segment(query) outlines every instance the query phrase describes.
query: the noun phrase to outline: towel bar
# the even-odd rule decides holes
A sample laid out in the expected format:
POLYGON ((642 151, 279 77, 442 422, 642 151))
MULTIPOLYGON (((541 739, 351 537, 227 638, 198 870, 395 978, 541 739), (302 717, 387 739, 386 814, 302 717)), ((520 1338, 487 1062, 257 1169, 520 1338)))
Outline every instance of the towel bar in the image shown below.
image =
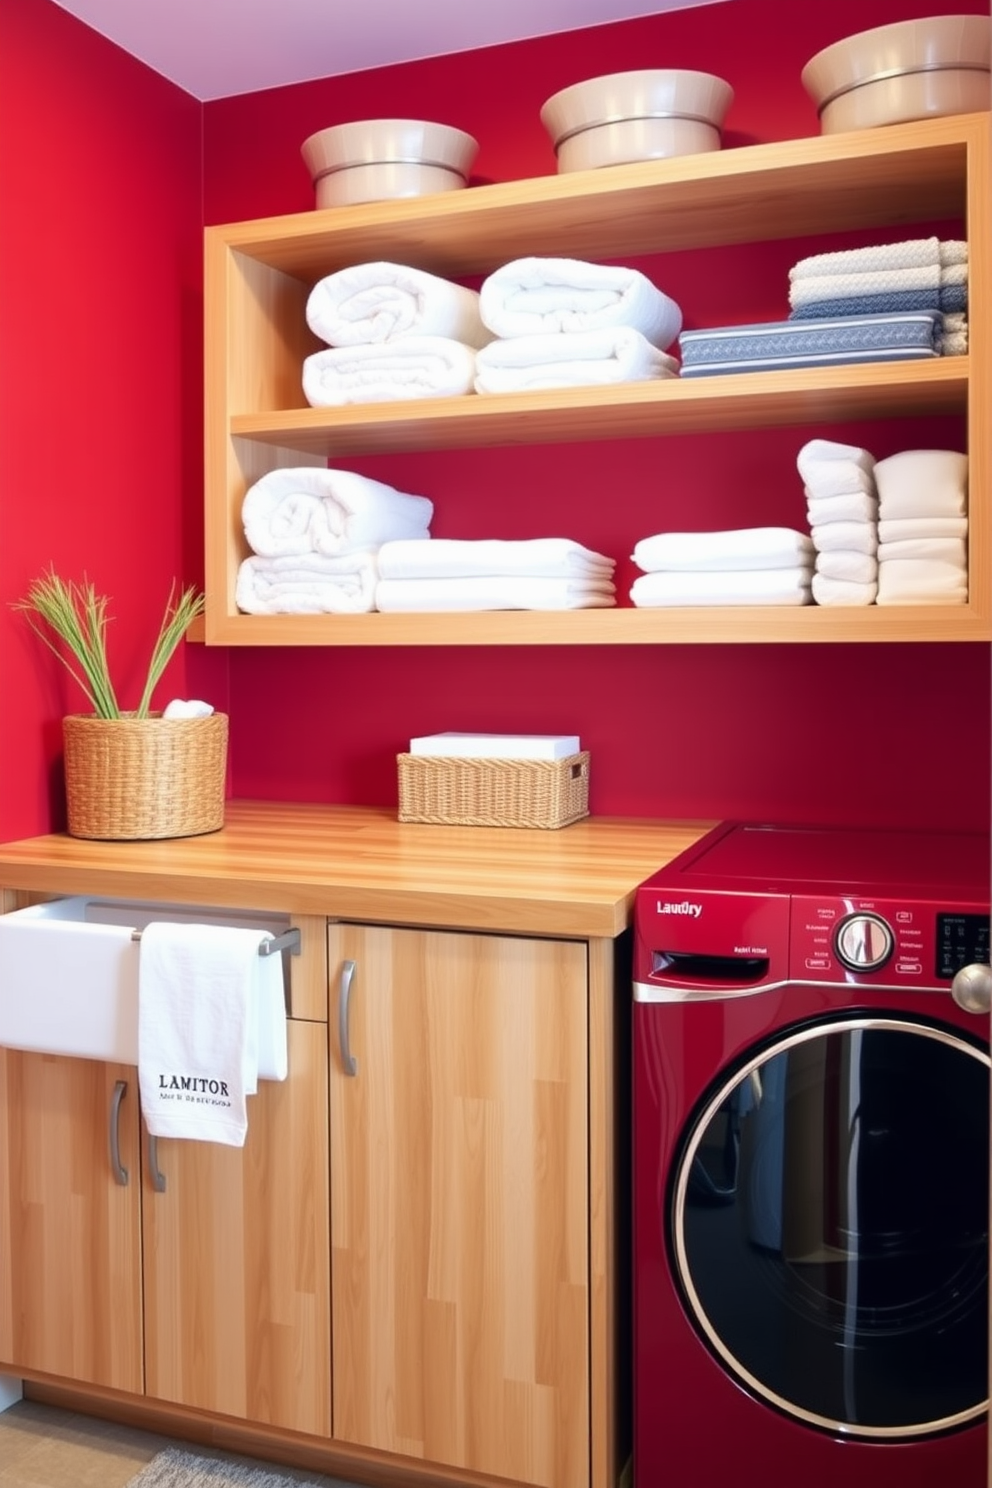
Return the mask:
MULTIPOLYGON (((260 956, 268 956, 287 950, 294 955, 299 955, 301 951, 301 934, 299 929, 294 926, 279 935, 259 943, 258 952, 260 956)), ((140 941, 142 933, 140 929, 134 929, 131 935, 131 939, 136 942, 140 941)))

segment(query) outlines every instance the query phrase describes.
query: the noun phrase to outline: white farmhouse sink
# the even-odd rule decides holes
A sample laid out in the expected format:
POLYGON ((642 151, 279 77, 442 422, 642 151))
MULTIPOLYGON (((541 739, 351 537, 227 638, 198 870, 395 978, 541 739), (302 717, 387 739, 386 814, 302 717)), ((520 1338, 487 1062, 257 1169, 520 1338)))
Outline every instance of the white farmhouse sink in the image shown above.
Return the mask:
MULTIPOLYGON (((132 933, 154 919, 243 926, 279 934, 288 929, 287 917, 233 913, 229 911, 122 901, 95 900, 82 896, 61 899, 0 916, 0 1046, 21 1050, 73 1056, 134 1065, 138 1064, 138 971, 140 947, 132 933)), ((274 1076, 271 1050, 259 1047, 259 1076, 266 1079, 274 1076)))

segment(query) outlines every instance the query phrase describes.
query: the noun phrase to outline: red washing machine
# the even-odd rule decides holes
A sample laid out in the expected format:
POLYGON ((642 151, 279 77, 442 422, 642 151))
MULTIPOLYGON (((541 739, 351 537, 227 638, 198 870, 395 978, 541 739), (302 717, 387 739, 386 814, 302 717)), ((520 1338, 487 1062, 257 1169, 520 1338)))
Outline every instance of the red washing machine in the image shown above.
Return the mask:
POLYGON ((635 910, 633 1041, 634 1335, 634 1488, 985 1488, 987 1474, 989 1141, 989 839, 982 835, 724 823, 639 888, 635 910))

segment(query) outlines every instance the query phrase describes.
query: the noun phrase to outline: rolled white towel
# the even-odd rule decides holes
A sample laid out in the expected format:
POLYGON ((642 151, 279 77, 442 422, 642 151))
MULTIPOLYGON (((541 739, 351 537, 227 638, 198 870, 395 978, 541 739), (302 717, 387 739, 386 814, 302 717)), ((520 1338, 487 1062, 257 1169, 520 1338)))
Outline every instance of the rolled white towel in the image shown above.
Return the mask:
POLYGON ((788 527, 761 527, 711 532, 665 532, 642 539, 637 543, 631 556, 634 563, 645 572, 673 571, 684 572, 737 572, 749 570, 787 569, 807 564, 812 566, 814 547, 810 536, 788 527))
POLYGON ((877 580, 878 566, 878 558, 874 555, 846 550, 832 550, 818 554, 815 566, 815 574, 841 581, 864 585, 873 583, 877 580))
POLYGON ((675 341, 682 327, 682 309, 638 270, 557 257, 523 257, 501 266, 483 281, 480 292, 480 308, 483 321, 499 338, 566 332, 570 334, 621 327, 636 329, 655 346, 663 351, 675 341))
POLYGON ((944 563, 931 559, 903 559, 879 564, 877 605, 920 604, 962 604, 967 602, 968 593, 967 576, 956 563, 944 563))
POLYGON ((957 451, 934 449, 903 450, 876 463, 875 474, 879 497, 879 518, 884 520, 908 518, 967 515, 968 456, 957 451))
POLYGON ((613 329, 593 330, 562 335, 553 333, 493 340, 476 353, 474 386, 477 393, 502 393, 673 378, 678 375, 678 362, 652 344, 636 329, 621 326, 613 329))
POLYGON ((878 562, 883 563, 905 560, 922 560, 931 559, 941 563, 953 565, 963 571, 967 568, 966 544, 964 538, 911 538, 879 543, 878 562))
POLYGON ((836 521, 850 521, 873 522, 877 520, 878 508, 877 496, 860 491, 828 496, 817 496, 807 493, 807 516, 810 528, 836 521))
POLYGON ((250 487, 242 503, 242 519, 247 540, 254 554, 267 557, 311 553, 334 556, 379 545, 388 539, 428 539, 434 504, 427 497, 401 492, 390 486, 353 472, 315 467, 286 467, 269 472, 250 487))
POLYGON ((827 606, 861 606, 870 605, 875 602, 878 588, 877 582, 860 582, 836 578, 816 572, 812 580, 812 597, 815 604, 827 606))
MULTIPOLYGON (((792 266, 789 271, 789 282, 828 275, 855 274, 932 266, 939 266, 944 260, 941 244, 936 235, 884 245, 876 245, 862 248, 829 252, 805 257, 792 266)), ((948 240, 946 245, 947 263, 963 261, 956 250, 964 244, 953 245, 955 240, 948 240)))
POLYGON ((659 572, 644 573, 634 580, 629 594, 635 607, 654 607, 766 605, 787 606, 809 604, 811 600, 811 567, 802 566, 766 570, 659 572))
POLYGON ((964 516, 901 518, 880 520, 878 524, 879 543, 892 543, 909 539, 950 538, 966 538, 968 527, 968 518, 964 516))
POLYGON ((872 555, 877 552, 878 542, 876 524, 867 522, 832 522, 811 527, 811 538, 818 555, 830 551, 844 550, 872 555))
POLYGON ((605 580, 495 575, 456 578, 380 579, 376 591, 376 609, 390 612, 474 612, 496 610, 568 610, 615 606, 615 586, 605 580))
POLYGON ((479 540, 434 539, 429 542, 388 541, 379 549, 379 573, 381 579, 404 579, 483 576, 519 576, 612 579, 616 560, 592 551, 569 539, 545 538, 518 541, 493 539, 479 540))
POLYGON ((239 609, 248 614, 270 615, 275 614, 364 613, 374 610, 377 578, 375 550, 329 557, 311 553, 270 558, 251 556, 240 564, 236 579, 235 600, 239 609))
POLYGON ((304 394, 310 406, 321 407, 462 395, 473 392, 476 349, 447 337, 408 335, 386 343, 327 348, 304 358, 302 381, 304 394))
POLYGON ((306 321, 315 335, 333 347, 374 344, 412 335, 445 337, 478 349, 493 337, 481 320, 478 292, 419 269, 388 262, 379 261, 355 265, 324 276, 313 288, 306 303, 306 321))

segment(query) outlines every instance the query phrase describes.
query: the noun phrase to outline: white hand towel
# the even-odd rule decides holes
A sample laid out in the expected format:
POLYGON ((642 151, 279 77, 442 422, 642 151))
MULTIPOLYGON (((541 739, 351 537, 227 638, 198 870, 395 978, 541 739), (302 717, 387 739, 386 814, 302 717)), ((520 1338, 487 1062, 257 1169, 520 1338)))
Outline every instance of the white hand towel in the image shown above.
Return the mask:
POLYGON ((950 564, 963 571, 967 568, 966 544, 964 538, 910 538, 880 543, 878 550, 878 562, 883 563, 905 560, 923 560, 930 559, 946 564, 950 564))
POLYGON ((652 344, 636 328, 619 328, 560 334, 529 335, 491 341, 476 354, 475 390, 481 394, 503 393, 672 378, 678 375, 678 362, 652 344))
POLYGON ((325 276, 314 287, 308 298, 305 317, 313 333, 333 347, 386 342, 410 335, 441 336, 472 347, 482 347, 493 335, 481 321, 478 292, 415 268, 382 261, 355 265, 325 276))
POLYGON ((969 349, 967 331, 960 331, 948 334, 943 339, 941 345, 941 354, 945 356, 957 356, 966 355, 969 349))
POLYGON ((895 542, 910 539, 931 538, 963 538, 967 536, 968 518, 963 516, 904 518, 880 520, 878 524, 879 543, 895 542))
POLYGON ((879 573, 877 603, 881 605, 918 604, 962 604, 968 601, 967 575, 955 564, 942 563, 932 559, 903 559, 880 564, 879 573))
POLYGON ((837 465, 852 465, 866 475, 872 475, 875 459, 867 449, 840 442, 817 438, 806 442, 799 450, 797 456, 797 467, 804 480, 808 482, 810 475, 824 474, 837 465))
POLYGON ((836 580, 864 585, 873 583, 877 580, 878 560, 876 556, 848 550, 836 550, 818 553, 814 573, 836 580))
POLYGON ((633 583, 630 593, 631 600, 637 607, 661 607, 739 605, 761 605, 792 606, 811 603, 811 569, 803 566, 788 569, 712 572, 654 572, 642 574, 633 583))
POLYGON ((264 1018, 268 1037, 286 1037, 281 957, 260 957, 259 946, 269 933, 232 927, 163 921, 149 923, 142 931, 139 955, 138 1038, 139 1085, 142 1114, 151 1135, 205 1140, 242 1147, 247 1129, 246 1097, 257 1090, 260 1025, 264 1018))
POLYGON ((304 359, 302 382, 304 395, 312 407, 323 407, 464 395, 473 392, 476 349, 451 338, 409 335, 387 343, 330 348, 313 353, 304 359))
POLYGON ((623 327, 635 329, 662 351, 675 341, 682 327, 682 313, 678 304, 654 285, 643 273, 630 267, 604 265, 566 258, 525 257, 508 262, 484 279, 480 293, 480 308, 483 321, 499 338, 554 333, 574 333, 623 327))
POLYGON ((831 551, 844 550, 872 555, 876 553, 878 545, 876 524, 865 522, 832 522, 815 526, 811 530, 811 539, 818 554, 831 551))
POLYGON ((432 539, 429 543, 397 541, 384 543, 377 554, 380 579, 407 579, 485 576, 587 577, 611 579, 616 560, 594 552, 571 540, 559 538, 516 540, 477 540, 432 539))
POLYGON ((814 548, 810 535, 785 527, 764 527, 710 532, 665 532, 642 539, 634 546, 632 561, 645 572, 670 571, 686 572, 788 569, 805 564, 812 566, 814 548))
POLYGON ((808 498, 826 499, 848 495, 864 495, 874 498, 877 493, 873 474, 867 473, 851 461, 825 462, 814 468, 809 468, 804 478, 804 491, 808 498))
POLYGON ((274 469, 252 485, 244 497, 241 516, 247 541, 255 554, 266 557, 311 553, 332 557, 373 547, 392 539, 420 539, 428 537, 434 506, 428 498, 399 491, 386 484, 352 472, 315 467, 274 469))
POLYGON ((905 518, 967 515, 967 456, 957 451, 920 449, 903 451, 876 462, 875 475, 879 498, 879 518, 884 520, 905 518))
POLYGON ((836 578, 816 572, 812 580, 812 597, 815 604, 827 606, 858 606, 869 605, 875 602, 878 588, 876 581, 865 583, 836 578))
POLYGON ((966 240, 940 240, 938 247, 940 265, 944 267, 960 264, 968 264, 968 245, 966 240))
POLYGON ((615 605, 615 585, 605 580, 507 576, 494 575, 463 578, 409 579, 379 580, 375 604, 380 611, 399 612, 474 612, 494 610, 569 610, 583 608, 611 607, 615 605))
MULTIPOLYGON (((817 254, 800 259, 789 271, 790 281, 829 275, 870 273, 881 270, 905 269, 939 265, 944 261, 941 244, 935 236, 908 240, 899 243, 817 254)), ((958 254, 962 245, 948 239, 946 246, 947 262, 963 261, 958 254)))
POLYGON ((877 496, 863 492, 844 493, 832 496, 816 496, 807 493, 807 518, 811 528, 835 521, 848 521, 873 522, 877 520, 878 506, 877 496))
POLYGON ((320 614, 368 613, 374 609, 378 570, 375 549, 332 557, 317 554, 287 555, 274 558, 251 556, 241 563, 236 576, 235 601, 241 612, 252 614, 320 614))

